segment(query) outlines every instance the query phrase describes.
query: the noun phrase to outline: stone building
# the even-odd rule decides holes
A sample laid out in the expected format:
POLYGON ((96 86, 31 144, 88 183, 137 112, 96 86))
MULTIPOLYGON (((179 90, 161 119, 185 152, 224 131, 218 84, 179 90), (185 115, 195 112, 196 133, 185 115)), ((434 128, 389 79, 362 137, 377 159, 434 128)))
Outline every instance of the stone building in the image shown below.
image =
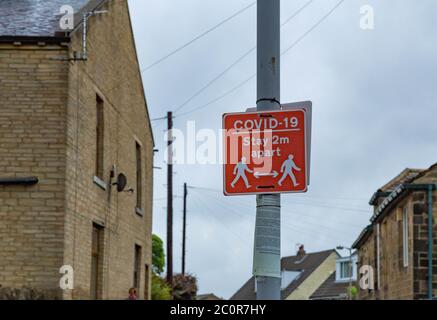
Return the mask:
POLYGON ((373 276, 368 277, 365 288, 359 291, 359 299, 404 299, 429 299, 437 296, 437 259, 435 254, 437 247, 437 193, 436 189, 437 179, 437 164, 425 170, 419 170, 407 169, 389 182, 375 193, 369 203, 374 206, 374 214, 371 219, 371 224, 361 234, 352 246, 358 250, 358 268, 369 266, 373 276))
POLYGON ((26 298, 67 299, 125 299, 130 287, 137 287, 140 298, 150 298, 153 151, 154 143, 129 14, 127 0, 78 0, 24 1, 2 0, 0 6, 0 294, 26 298), (72 266, 74 274, 73 290, 60 290, 61 271, 71 275, 63 266, 72 266), (61 6, 68 4, 76 11, 74 16, 61 12, 61 6), (123 185, 123 176, 127 178, 124 190, 123 185), (86 38, 83 31, 86 25, 86 38))

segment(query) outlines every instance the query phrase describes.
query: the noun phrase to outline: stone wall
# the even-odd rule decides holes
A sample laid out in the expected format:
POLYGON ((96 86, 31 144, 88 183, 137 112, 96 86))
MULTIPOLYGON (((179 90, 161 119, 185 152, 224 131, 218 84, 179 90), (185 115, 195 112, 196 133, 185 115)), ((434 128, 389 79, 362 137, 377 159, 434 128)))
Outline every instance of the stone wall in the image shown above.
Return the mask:
MULTIPOLYGON (((428 225, 428 211, 429 207, 428 198, 428 192, 416 192, 414 199, 414 205, 413 209, 414 213, 414 278, 415 299, 427 299, 429 294, 428 289, 428 225)), ((437 191, 433 191, 432 201, 433 223, 433 285, 433 296, 437 298, 437 211, 437 191)), ((437 184, 437 165, 434 165, 428 172, 414 182, 420 184, 437 184)))
MULTIPOLYGON (((376 288, 376 276, 377 278, 376 269, 376 264, 375 245, 376 235, 375 231, 372 231, 367 240, 359 247, 358 252, 358 260, 357 271, 358 279, 360 279, 359 269, 363 266, 370 266, 374 269, 373 277, 374 275, 373 281, 373 285, 376 290, 376 288)), ((359 288, 359 283, 358 281, 358 287, 359 289, 358 294, 358 300, 372 300, 376 299, 376 294, 375 296, 376 291, 371 289, 363 289, 359 288)))
MULTIPOLYGON (((91 268, 90 261, 92 226, 95 222, 103 227, 103 246, 102 277, 100 277, 101 297, 105 299, 122 299, 127 297, 128 289, 133 286, 134 257, 135 245, 142 246, 142 252, 139 294, 142 299, 146 288, 150 288, 150 275, 147 285, 145 271, 148 264, 150 274, 151 256, 152 205, 153 142, 137 59, 126 1, 110 1, 101 9, 109 12, 89 19, 88 41, 89 59, 85 61, 70 62, 67 139, 66 211, 65 264, 74 266, 75 276, 75 290, 64 298, 86 299, 90 298, 91 268), (115 165, 116 173, 124 173, 128 179, 127 188, 136 188, 136 143, 141 144, 143 184, 142 196, 143 202, 143 215, 136 214, 136 191, 132 193, 126 192, 118 193, 115 187, 111 187, 110 172, 115 165), (96 154, 96 94, 103 100, 104 110, 104 174, 102 178, 107 188, 98 185, 94 182, 96 154)), ((80 52, 82 48, 81 28, 73 35, 71 50, 80 52)))
MULTIPOLYGON (((359 299, 383 299, 387 300, 402 299, 428 299, 428 212, 429 207, 428 198, 428 192, 419 190, 410 192, 388 209, 383 218, 379 221, 381 233, 380 238, 380 282, 375 291, 360 290, 359 299), (408 208, 409 246, 408 266, 403 265, 403 208, 408 208)), ((373 227, 373 234, 359 248, 359 267, 366 264, 374 266, 376 280, 378 276, 376 265, 376 222, 373 227)), ((437 214, 437 191, 433 191, 432 201, 433 215, 433 297, 437 296, 437 226, 436 222, 437 214)), ((414 184, 437 184, 437 164, 415 179, 414 184)))
POLYGON ((392 208, 390 210, 380 222, 380 282, 378 295, 380 299, 385 300, 401 299, 405 300, 414 298, 413 283, 413 272, 414 268, 413 261, 413 226, 412 197, 411 195, 401 201, 392 208), (409 245, 409 263, 407 267, 404 267, 403 260, 403 211, 404 207, 408 207, 408 216, 409 236, 408 241, 409 245))
POLYGON ((42 46, 11 45, 1 44, 0 49, 0 178, 11 177, 16 178, 34 176, 38 177, 39 183, 32 186, 0 186, 0 286, 12 288, 30 287, 39 290, 51 290, 58 287, 59 277, 59 269, 63 263, 65 187, 66 143, 65 138, 67 89, 68 81, 68 65, 58 59, 67 57, 67 48, 58 46, 42 46))
POLYGON ((91 17, 89 21, 88 39, 89 61, 60 61, 82 50, 82 28, 78 29, 72 36, 70 47, 42 45, 36 46, 0 45, 0 177, 36 176, 41 180, 36 186, 0 186, 0 273, 1 297, 35 299, 90 299, 92 226, 96 224, 102 227, 102 256, 98 281, 100 297, 104 299, 124 299, 133 285, 135 245, 141 246, 139 298, 150 298, 152 208, 153 140, 130 23, 127 0, 107 1, 103 9, 109 13, 91 17), (141 144, 143 185, 141 210, 136 210, 136 192, 117 192, 110 177, 110 171, 114 167, 117 173, 124 173, 128 180, 127 188, 136 189, 136 143, 141 144), (104 170, 103 183, 94 183, 96 152, 96 95, 104 100, 104 170), (61 293, 59 287, 59 269, 64 265, 72 265, 74 272, 74 290, 61 293))

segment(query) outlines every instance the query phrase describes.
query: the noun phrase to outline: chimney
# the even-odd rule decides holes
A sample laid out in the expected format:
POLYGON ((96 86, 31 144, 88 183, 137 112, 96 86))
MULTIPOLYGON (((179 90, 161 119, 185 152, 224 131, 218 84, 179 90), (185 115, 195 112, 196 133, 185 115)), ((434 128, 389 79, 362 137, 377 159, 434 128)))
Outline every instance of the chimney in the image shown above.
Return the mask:
POLYGON ((302 257, 300 256, 305 256, 306 254, 306 252, 304 248, 304 245, 300 245, 297 253, 297 256, 302 257))

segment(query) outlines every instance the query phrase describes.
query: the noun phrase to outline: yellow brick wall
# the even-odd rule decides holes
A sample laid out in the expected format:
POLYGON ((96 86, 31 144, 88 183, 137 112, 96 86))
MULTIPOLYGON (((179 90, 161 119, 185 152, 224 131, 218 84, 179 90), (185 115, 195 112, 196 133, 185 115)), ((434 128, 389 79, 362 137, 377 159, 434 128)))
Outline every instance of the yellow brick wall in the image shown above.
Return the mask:
POLYGON ((311 296, 328 278, 336 269, 336 261, 337 255, 334 251, 307 279, 294 290, 292 294, 287 297, 286 300, 308 300, 311 296))
MULTIPOLYGON (((108 10, 107 14, 90 18, 88 35, 89 59, 85 62, 70 62, 68 102, 66 200, 67 216, 65 242, 65 264, 73 265, 75 272, 75 289, 71 296, 66 294, 66 298, 89 299, 91 267, 90 262, 92 223, 98 223, 104 226, 104 249, 102 286, 104 299, 122 299, 127 297, 128 289, 133 286, 134 255, 135 244, 140 245, 142 249, 140 297, 144 297, 145 265, 151 266, 152 196, 153 143, 135 50, 126 1, 110 1, 102 10, 108 10), (128 187, 136 188, 136 169, 135 146, 136 140, 142 147, 143 169, 143 184, 145 188, 143 192, 144 217, 135 214, 136 195, 125 192, 121 193, 110 187, 110 172, 114 164, 118 172, 127 175, 128 187), (104 100, 104 124, 105 128, 104 153, 104 180, 108 187, 105 192, 92 181, 95 173, 96 135, 96 93, 104 100)), ((71 52, 82 50, 81 29, 72 38, 71 52)))
POLYGON ((63 262, 64 217, 65 163, 65 137, 68 70, 67 64, 55 59, 67 56, 67 49, 57 46, 15 46, 3 44, 0 48, 0 177, 19 177, 38 176, 39 184, 32 186, 0 186, 0 285, 4 287, 19 287, 26 286, 51 290, 50 297, 56 297, 59 279, 59 269, 63 262))
POLYGON ((51 295, 59 295, 59 267, 70 264, 74 269, 74 290, 63 294, 64 299, 90 299, 92 224, 97 223, 104 227, 103 271, 101 281, 103 299, 124 299, 133 283, 134 257, 135 244, 142 246, 140 297, 144 298, 145 288, 150 289, 150 281, 145 283, 145 265, 151 265, 153 142, 130 23, 126 0, 108 1, 103 9, 109 10, 107 14, 90 18, 88 35, 89 61, 61 61, 55 58, 72 56, 73 52, 82 50, 81 28, 73 34, 70 48, 55 46, 0 46, 0 176, 38 176, 41 183, 31 187, 0 187, 0 286, 16 288, 26 286, 37 289, 43 289, 51 295), (136 195, 125 192, 119 194, 109 181, 110 169, 116 164, 117 173, 124 173, 128 179, 128 187, 136 188, 136 170, 135 141, 142 145, 143 173, 143 217, 135 213, 136 195), (108 189, 103 190, 93 182, 96 148, 96 94, 103 98, 105 123, 104 179, 108 189))

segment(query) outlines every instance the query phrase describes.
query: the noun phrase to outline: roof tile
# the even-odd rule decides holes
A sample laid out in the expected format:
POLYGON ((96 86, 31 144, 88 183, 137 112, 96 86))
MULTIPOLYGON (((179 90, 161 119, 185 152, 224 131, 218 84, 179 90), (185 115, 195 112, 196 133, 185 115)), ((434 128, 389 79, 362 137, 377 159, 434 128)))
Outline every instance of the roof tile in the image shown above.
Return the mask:
POLYGON ((63 5, 71 5, 76 12, 80 10, 89 0, 0 0, 0 36, 54 36, 56 31, 60 29, 59 22, 61 16, 60 9, 63 5))

